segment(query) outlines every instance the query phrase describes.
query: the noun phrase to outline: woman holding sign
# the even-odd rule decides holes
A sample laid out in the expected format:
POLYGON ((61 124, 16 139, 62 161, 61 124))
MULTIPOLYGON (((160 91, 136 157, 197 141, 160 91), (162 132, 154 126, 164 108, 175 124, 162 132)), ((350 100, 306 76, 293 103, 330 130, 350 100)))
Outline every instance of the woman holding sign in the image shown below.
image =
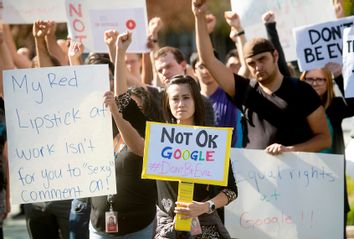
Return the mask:
MULTIPOLYGON (((186 204, 177 202, 177 206, 175 209, 175 204, 177 200, 178 182, 158 182, 158 198, 157 229, 155 238, 192 238, 190 232, 177 232, 174 230, 175 216, 177 212, 187 218, 200 218, 200 223, 195 219, 192 224, 197 226, 192 230, 195 234, 195 238, 201 237, 206 238, 230 238, 220 219, 215 211, 216 208, 222 207, 234 200, 237 196, 237 190, 230 166, 229 179, 228 188, 219 188, 206 185, 195 185, 194 198, 193 203, 186 204)), ((204 125, 204 110, 200 93, 196 83, 191 77, 185 76, 179 76, 173 78, 166 90, 164 113, 168 122, 181 124, 194 125, 204 125), (177 101, 181 101, 181 107, 178 107, 177 101)), ((138 118, 143 119, 147 118, 131 114, 126 110, 133 102, 130 98, 134 99, 132 95, 126 94, 126 72, 124 60, 124 55, 131 41, 131 33, 119 35, 117 43, 118 44, 116 58, 116 84, 115 89, 118 96, 117 100, 122 112, 123 117, 129 121, 138 132, 142 132, 141 127, 145 128, 145 122, 138 123, 138 118)), ((125 142, 130 149, 140 155, 143 153, 144 144, 142 137, 133 132, 128 134, 124 135, 125 142)), ((117 124, 127 123, 120 118, 116 110, 113 110, 113 115, 117 124)), ((106 103, 112 102, 112 93, 106 94, 106 103)), ((122 127, 122 133, 128 133, 126 128, 122 127)), ((109 103, 111 110, 115 108, 113 104, 109 103)))
MULTIPOLYGON (((194 189, 193 203, 185 203, 177 201, 178 187, 178 182, 166 181, 157 181, 158 195, 158 204, 156 238, 179 238, 182 234, 188 238, 230 238, 228 233, 215 210, 224 206, 237 198, 237 189, 231 168, 230 166, 229 171, 228 187, 223 188, 209 185, 195 184, 194 189), (183 218, 193 218, 191 232, 174 231, 175 218, 176 214, 181 214, 183 218)), ((185 75, 179 75, 172 78, 170 82, 167 86, 163 102, 163 112, 167 122, 186 125, 191 125, 204 126, 204 110, 200 91, 195 80, 189 76, 185 75)))
POLYGON ((145 123, 147 119, 155 120, 159 120, 157 113, 158 113, 150 96, 143 88, 132 88, 128 90, 126 82, 127 71, 125 63, 125 53, 131 40, 130 34, 119 35, 117 43, 115 66, 115 90, 117 97, 111 92, 105 92, 105 104, 109 107, 115 122, 119 130, 123 145, 116 153, 115 162, 117 186, 117 194, 91 198, 90 238, 96 239, 111 238, 127 238, 131 239, 152 238, 153 234, 153 223, 156 213, 156 196, 157 198, 156 183, 154 180, 145 180, 141 179, 143 147, 144 143, 145 123), (129 122, 123 118, 127 117, 129 122))

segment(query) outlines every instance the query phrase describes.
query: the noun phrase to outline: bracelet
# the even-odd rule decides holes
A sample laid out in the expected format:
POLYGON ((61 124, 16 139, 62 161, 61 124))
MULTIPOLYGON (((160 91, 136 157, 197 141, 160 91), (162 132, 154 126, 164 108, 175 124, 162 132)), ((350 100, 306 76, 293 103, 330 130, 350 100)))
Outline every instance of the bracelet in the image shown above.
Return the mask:
POLYGON ((236 199, 238 195, 237 194, 237 193, 229 189, 223 189, 222 192, 226 195, 228 200, 227 204, 228 204, 236 199))
POLYGON ((245 34, 245 31, 243 30, 234 35, 236 36, 240 36, 245 34))

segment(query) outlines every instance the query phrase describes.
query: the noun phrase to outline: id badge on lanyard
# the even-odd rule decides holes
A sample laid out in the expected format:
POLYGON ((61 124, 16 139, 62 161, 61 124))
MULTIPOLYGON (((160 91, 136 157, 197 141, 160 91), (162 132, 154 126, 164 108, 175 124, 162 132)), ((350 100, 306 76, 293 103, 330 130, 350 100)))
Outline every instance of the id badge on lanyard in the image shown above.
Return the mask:
POLYGON ((118 232, 118 212, 114 211, 113 212, 113 207, 112 205, 113 201, 113 197, 112 195, 108 195, 107 198, 108 204, 109 202, 110 207, 109 211, 105 212, 105 232, 108 233, 114 233, 118 232))

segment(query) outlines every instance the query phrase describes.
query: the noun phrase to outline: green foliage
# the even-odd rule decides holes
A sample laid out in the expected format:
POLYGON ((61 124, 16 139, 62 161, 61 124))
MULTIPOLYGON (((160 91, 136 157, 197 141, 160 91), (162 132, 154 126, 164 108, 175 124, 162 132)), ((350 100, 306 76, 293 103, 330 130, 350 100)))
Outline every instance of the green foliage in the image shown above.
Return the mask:
POLYGON ((350 176, 346 176, 347 184, 347 186, 348 194, 354 196, 354 178, 353 180, 350 176))
POLYGON ((351 209, 347 215, 347 225, 354 225, 354 203, 353 201, 350 205, 350 207, 351 209))
POLYGON ((350 16, 354 14, 354 5, 352 0, 345 0, 343 1, 344 9, 345 16, 350 16))

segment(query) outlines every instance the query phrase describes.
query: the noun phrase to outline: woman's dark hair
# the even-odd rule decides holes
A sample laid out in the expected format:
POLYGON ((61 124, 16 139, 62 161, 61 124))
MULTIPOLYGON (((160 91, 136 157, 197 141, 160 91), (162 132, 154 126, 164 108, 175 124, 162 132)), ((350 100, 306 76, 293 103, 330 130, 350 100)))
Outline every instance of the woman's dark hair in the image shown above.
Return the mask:
POLYGON ((153 101, 150 93, 142 87, 131 87, 128 89, 128 93, 137 97, 142 100, 142 111, 146 117, 150 120, 154 121, 161 122, 163 118, 161 115, 160 111, 157 106, 155 102, 156 101, 153 101))
POLYGON ((202 97, 200 93, 200 89, 197 84, 195 80, 191 77, 187 75, 177 75, 172 78, 166 88, 166 91, 164 92, 163 101, 163 115, 166 121, 170 123, 176 123, 176 118, 172 115, 169 103, 169 98, 167 92, 168 88, 172 85, 187 84, 191 92, 192 97, 194 101, 195 108, 194 117, 194 125, 204 126, 205 124, 205 112, 204 105, 205 105, 202 97))
POLYGON ((109 56, 107 53, 90 53, 86 59, 86 64, 108 64, 109 70, 110 70, 113 75, 114 73, 114 64, 110 61, 109 56))

